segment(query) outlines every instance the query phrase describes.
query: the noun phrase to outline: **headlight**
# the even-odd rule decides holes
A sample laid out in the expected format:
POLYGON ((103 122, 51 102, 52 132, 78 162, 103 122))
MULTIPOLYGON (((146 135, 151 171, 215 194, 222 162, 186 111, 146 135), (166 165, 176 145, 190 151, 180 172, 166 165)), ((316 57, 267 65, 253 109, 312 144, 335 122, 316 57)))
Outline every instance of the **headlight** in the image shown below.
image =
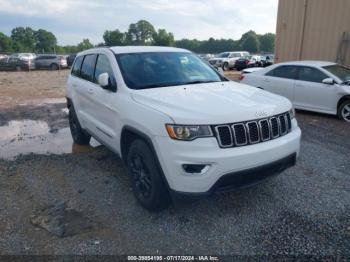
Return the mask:
POLYGON ((209 137, 213 136, 211 129, 209 126, 197 125, 196 127, 195 125, 191 126, 177 125, 171 125, 169 124, 165 126, 169 135, 172 139, 189 141, 202 137, 209 137))
POLYGON ((294 119, 295 117, 295 111, 294 106, 289 112, 291 119, 294 119))

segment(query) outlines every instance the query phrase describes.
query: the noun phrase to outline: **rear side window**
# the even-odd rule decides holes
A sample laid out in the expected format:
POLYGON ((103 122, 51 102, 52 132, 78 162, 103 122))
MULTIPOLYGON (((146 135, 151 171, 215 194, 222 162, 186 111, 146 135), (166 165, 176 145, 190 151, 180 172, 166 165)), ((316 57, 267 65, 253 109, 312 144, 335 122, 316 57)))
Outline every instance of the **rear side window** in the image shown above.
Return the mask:
POLYGON ((276 77, 290 79, 294 79, 296 78, 297 68, 294 66, 280 66, 270 71, 265 75, 270 76, 276 77))
POLYGON ((315 68, 307 67, 300 67, 299 69, 298 80, 311 82, 322 83, 323 80, 327 78, 328 78, 328 76, 319 70, 315 68))
POLYGON ((76 58, 73 66, 71 74, 79 77, 80 75, 80 69, 82 64, 83 58, 83 56, 80 56, 76 58))
POLYGON ((103 73, 108 73, 109 76, 113 84, 114 84, 114 74, 108 58, 106 55, 100 54, 97 59, 95 73, 94 82, 98 84, 98 76, 103 73))
POLYGON ((94 73, 96 61, 96 54, 92 54, 90 55, 86 55, 83 61, 83 63, 81 69, 80 77, 86 80, 93 82, 94 77, 94 73))

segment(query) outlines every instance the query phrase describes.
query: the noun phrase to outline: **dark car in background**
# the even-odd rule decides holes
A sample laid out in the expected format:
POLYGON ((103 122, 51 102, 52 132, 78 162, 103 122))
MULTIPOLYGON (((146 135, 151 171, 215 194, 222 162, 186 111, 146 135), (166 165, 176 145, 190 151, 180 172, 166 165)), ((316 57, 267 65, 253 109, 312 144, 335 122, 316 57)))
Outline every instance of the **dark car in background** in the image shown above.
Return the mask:
POLYGON ((76 54, 71 54, 66 58, 67 60, 67 64, 69 68, 71 67, 73 63, 76 56, 76 54))
POLYGON ((235 62, 235 64, 234 68, 239 71, 240 71, 247 68, 257 67, 261 67, 262 65, 262 57, 258 55, 254 55, 250 56, 246 56, 239 59, 235 62))
POLYGON ((56 70, 66 68, 68 67, 67 61, 65 57, 61 55, 41 55, 35 58, 35 68, 38 69, 45 69, 56 70))
POLYGON ((274 55, 272 54, 265 54, 267 55, 262 55, 262 60, 261 58, 262 66, 262 67, 266 67, 271 65, 274 64, 274 55))
POLYGON ((0 69, 3 70, 14 70, 18 71, 25 70, 30 70, 35 69, 35 65, 34 60, 36 56, 34 53, 15 53, 6 58, 0 60, 0 69))

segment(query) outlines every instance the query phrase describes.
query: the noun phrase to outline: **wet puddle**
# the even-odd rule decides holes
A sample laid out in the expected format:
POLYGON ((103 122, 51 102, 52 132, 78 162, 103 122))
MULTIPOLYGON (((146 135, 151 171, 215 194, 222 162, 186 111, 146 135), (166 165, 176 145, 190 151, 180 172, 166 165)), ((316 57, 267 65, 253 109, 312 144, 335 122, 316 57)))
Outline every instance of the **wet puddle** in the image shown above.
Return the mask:
POLYGON ((84 146, 74 144, 72 140, 69 128, 65 128, 54 130, 50 129, 47 123, 42 121, 25 120, 21 121, 9 121, 8 124, 0 127, 0 158, 5 159, 13 159, 17 156, 33 153, 38 154, 53 154, 76 153, 82 153, 94 151, 100 145, 97 141, 92 139, 90 145, 84 146))

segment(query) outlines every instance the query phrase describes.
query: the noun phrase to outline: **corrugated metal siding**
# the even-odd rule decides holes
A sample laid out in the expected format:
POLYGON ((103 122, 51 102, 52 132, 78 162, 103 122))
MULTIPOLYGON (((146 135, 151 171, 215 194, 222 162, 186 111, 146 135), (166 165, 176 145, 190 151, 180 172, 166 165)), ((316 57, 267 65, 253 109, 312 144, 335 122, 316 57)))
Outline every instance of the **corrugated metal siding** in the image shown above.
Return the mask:
MULTIPOLYGON (((279 0, 276 43, 276 49, 275 53, 277 62, 296 60, 305 60, 309 59, 316 60, 336 61, 340 42, 344 32, 350 32, 350 0, 279 0)), ((345 58, 345 64, 350 66, 350 46, 345 58)))

